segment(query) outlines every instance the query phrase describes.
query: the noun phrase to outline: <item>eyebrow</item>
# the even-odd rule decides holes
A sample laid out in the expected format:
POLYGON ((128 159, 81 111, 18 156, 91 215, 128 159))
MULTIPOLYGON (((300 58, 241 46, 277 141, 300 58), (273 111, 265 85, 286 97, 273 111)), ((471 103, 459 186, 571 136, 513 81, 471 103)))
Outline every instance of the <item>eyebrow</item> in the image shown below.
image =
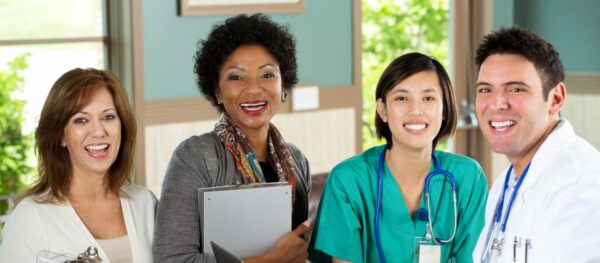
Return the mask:
MULTIPOLYGON (((116 111, 116 109, 114 108, 110 108, 103 110, 102 113, 105 113, 109 111, 116 111)), ((80 112, 76 112, 79 113, 89 115, 89 113, 85 111, 78 111, 80 112)))
POLYGON ((508 82, 507 82, 503 85, 520 85, 530 87, 528 86, 531 86, 526 83, 521 81, 510 81, 508 82))
POLYGON ((269 63, 262 65, 258 68, 261 69, 262 69, 266 67, 270 67, 268 66, 276 68, 276 65, 269 63))
MULTIPOLYGON (((526 83, 521 81, 510 81, 502 84, 503 86, 514 85, 520 85, 528 87, 530 87, 531 86, 526 83)), ((477 82, 476 84, 476 88, 477 87, 481 85, 492 86, 490 83, 486 82, 477 82)))
MULTIPOLYGON (((234 65, 235 66, 230 66, 224 69, 224 71, 227 71, 231 69, 235 69, 243 71, 247 70, 245 68, 234 65)), ((264 64, 260 66, 259 65, 259 69, 262 69, 266 67, 272 67, 276 68, 276 65, 269 63, 265 64, 264 64)))
POLYGON ((232 69, 243 70, 241 71, 245 70, 244 68, 236 66, 230 66, 226 68, 222 71, 225 72, 232 69))
MULTIPOLYGON (((390 92, 393 93, 409 93, 408 89, 400 88, 398 89, 394 89, 390 92)), ((428 88, 424 90, 420 93, 431 93, 429 92, 435 93, 437 92, 436 89, 432 88, 428 88)))

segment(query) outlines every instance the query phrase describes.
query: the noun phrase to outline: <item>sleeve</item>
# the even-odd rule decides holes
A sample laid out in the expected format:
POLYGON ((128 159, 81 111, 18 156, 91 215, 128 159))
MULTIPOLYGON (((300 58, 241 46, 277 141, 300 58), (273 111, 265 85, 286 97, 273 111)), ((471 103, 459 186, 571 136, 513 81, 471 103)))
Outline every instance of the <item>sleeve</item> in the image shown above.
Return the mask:
POLYGON ((359 207, 354 206, 361 202, 353 202, 351 198, 355 198, 360 195, 356 189, 352 189, 345 184, 349 183, 347 179, 351 177, 347 174, 349 169, 342 169, 338 168, 333 170, 326 182, 321 199, 309 247, 309 259, 315 262, 330 262, 332 257, 352 262, 363 262, 361 235, 361 215, 359 211, 364 211, 359 207))
MULTIPOLYGON (((537 262, 600 262, 600 223, 600 181, 597 171, 593 174, 588 174, 576 182, 568 179, 554 182, 554 189, 547 191, 550 193, 542 206, 542 217, 541 224, 537 226, 536 236, 532 237, 531 244, 532 257, 537 262)), ((574 177, 579 176, 575 169, 559 171, 574 177)))
POLYGON ((28 203, 22 200, 16 207, 9 216, 4 228, 4 234, 3 239, 0 245, 0 262, 35 262, 37 253, 48 248, 45 245, 47 241, 43 227, 44 225, 42 219, 36 209, 34 204, 28 203))
POLYGON ((476 162, 472 166, 472 172, 465 173, 465 176, 472 176, 472 180, 464 180, 471 183, 462 185, 458 190, 459 194, 458 201, 459 205, 458 216, 458 222, 455 239, 453 242, 450 256, 455 258, 457 262, 473 262, 473 253, 479 237, 484 225, 485 210, 487 199, 487 183, 486 178, 482 169, 476 162))
POLYGON ((296 202, 300 202, 298 204, 294 204, 294 208, 303 211, 296 215, 296 211, 294 211, 292 227, 296 227, 301 223, 308 219, 309 213, 309 197, 311 189, 312 184, 312 180, 308 161, 304 154, 298 149, 295 145, 288 143, 289 148, 295 163, 296 163, 298 174, 296 180, 296 191, 302 191, 296 193, 296 202))
POLYGON ((201 242, 197 193, 197 188, 208 186, 208 177, 203 155, 188 141, 184 141, 174 152, 166 172, 163 184, 160 202, 158 204, 154 234, 153 253, 155 262, 213 262, 212 258, 201 253, 201 242))

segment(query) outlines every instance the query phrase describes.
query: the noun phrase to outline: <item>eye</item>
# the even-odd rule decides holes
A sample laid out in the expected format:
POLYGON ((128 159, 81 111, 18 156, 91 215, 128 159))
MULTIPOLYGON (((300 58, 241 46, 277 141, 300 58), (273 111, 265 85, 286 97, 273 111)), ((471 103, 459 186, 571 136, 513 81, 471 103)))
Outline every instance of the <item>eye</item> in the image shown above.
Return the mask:
POLYGON ((81 117, 78 117, 74 119, 73 122, 73 123, 78 124, 84 124, 88 122, 89 121, 85 118, 81 117))
POLYGON ((407 97, 403 96, 396 96, 392 99, 395 101, 406 101, 407 99, 407 97))
POLYGON ((233 81, 240 80, 243 78, 239 75, 235 74, 231 74, 227 76, 227 80, 233 81))
POLYGON ((423 101, 435 101, 436 99, 435 97, 431 96, 425 96, 427 97, 423 98, 423 101))
POLYGON ((509 91, 514 93, 523 92, 526 90, 520 87, 511 87, 509 90, 509 91))
POLYGON ((477 89, 477 93, 489 93, 490 91, 490 89, 486 87, 481 87, 477 89))
POLYGON ((102 117, 104 118, 101 119, 106 120, 113 120, 117 118, 118 117, 114 114, 108 114, 102 117))
POLYGON ((275 73, 271 72, 267 72, 263 74, 262 73, 261 78, 274 78, 276 76, 275 73))

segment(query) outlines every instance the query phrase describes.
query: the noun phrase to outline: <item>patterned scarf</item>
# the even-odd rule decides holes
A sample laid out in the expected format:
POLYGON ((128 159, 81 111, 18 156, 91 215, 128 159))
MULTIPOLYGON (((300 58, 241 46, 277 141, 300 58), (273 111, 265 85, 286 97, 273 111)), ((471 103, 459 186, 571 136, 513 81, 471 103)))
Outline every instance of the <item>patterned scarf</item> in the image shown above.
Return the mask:
MULTIPOLYGON (((265 177, 259 163, 249 145, 248 140, 244 132, 236 125, 231 120, 227 114, 223 113, 215 126, 214 130, 227 150, 233 155, 237 168, 243 176, 245 183, 262 183, 266 182, 265 177)), ((287 145, 279 132, 273 124, 269 124, 269 129, 267 138, 268 144, 267 155, 267 159, 277 173, 280 182, 288 182, 291 186, 295 197, 296 164, 287 145)))

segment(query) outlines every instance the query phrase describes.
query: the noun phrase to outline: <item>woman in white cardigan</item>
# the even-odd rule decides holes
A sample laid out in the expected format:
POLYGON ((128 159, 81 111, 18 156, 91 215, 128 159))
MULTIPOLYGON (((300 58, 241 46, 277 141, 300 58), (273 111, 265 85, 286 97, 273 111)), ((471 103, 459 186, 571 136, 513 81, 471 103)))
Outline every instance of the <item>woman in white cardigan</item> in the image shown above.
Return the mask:
POLYGON ((90 245, 96 247, 103 262, 152 262, 152 245, 154 218, 157 199, 148 189, 130 183, 136 134, 136 123, 125 92, 117 78, 111 72, 92 69, 74 69, 61 76, 54 84, 44 105, 35 134, 38 159, 38 177, 36 183, 18 198, 16 207, 11 213, 5 226, 3 243, 0 248, 0 262, 35 262, 41 251, 75 256, 85 251, 90 245))

